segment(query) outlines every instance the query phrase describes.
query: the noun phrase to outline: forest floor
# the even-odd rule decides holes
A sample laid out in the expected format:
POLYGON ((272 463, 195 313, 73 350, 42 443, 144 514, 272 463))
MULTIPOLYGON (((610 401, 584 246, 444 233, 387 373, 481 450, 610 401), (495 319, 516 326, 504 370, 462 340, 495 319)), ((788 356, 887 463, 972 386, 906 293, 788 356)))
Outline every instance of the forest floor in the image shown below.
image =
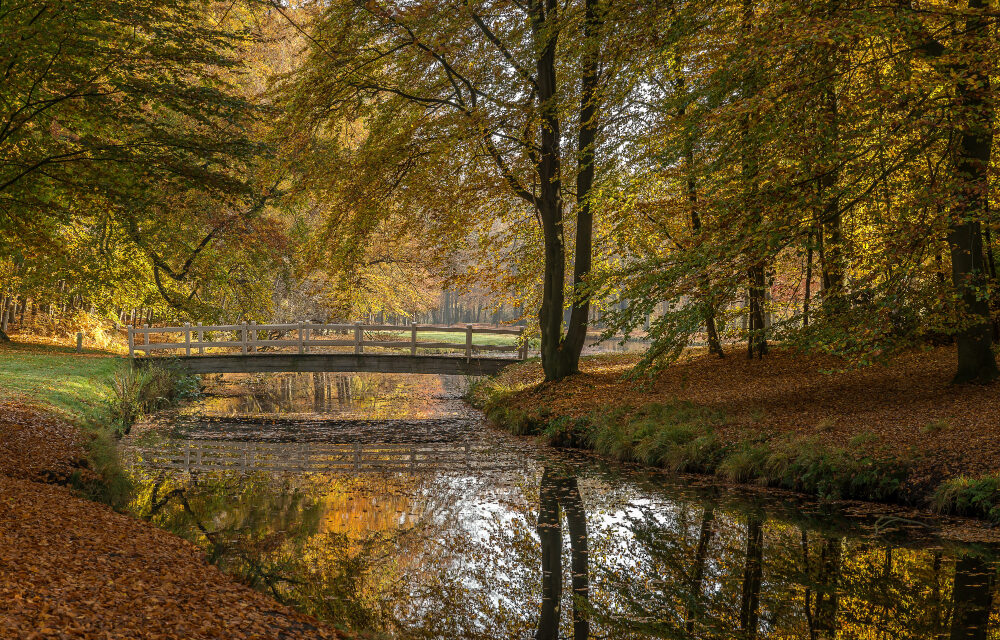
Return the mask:
POLYGON ((80 496, 76 488, 99 480, 88 459, 87 443, 93 435, 76 424, 81 417, 93 418, 102 402, 103 378, 114 368, 114 360, 94 354, 80 356, 55 347, 0 346, 0 638, 341 638, 334 629, 277 603, 271 598, 233 580, 204 559, 202 552, 194 545, 156 527, 80 496))
POLYGON ((494 421, 516 433, 545 435, 553 444, 589 448, 612 457, 687 471, 714 473, 732 481, 779 486, 836 498, 853 498, 931 506, 941 511, 1000 519, 1000 383, 988 386, 950 385, 957 357, 952 347, 905 353, 885 365, 852 370, 836 359, 776 349, 762 360, 750 360, 734 350, 721 360, 695 349, 653 378, 628 377, 639 356, 611 354, 583 358, 580 373, 556 383, 544 383, 539 361, 515 365, 475 390, 472 398, 494 421))

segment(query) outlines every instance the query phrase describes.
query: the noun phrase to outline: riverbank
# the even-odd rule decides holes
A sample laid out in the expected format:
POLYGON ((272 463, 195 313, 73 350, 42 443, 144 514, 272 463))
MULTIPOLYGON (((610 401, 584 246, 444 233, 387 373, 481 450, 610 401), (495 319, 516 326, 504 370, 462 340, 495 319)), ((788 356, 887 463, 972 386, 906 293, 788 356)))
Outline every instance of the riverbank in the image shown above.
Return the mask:
POLYGON ((541 436, 555 446, 588 448, 608 457, 682 471, 713 474, 727 481, 775 486, 833 499, 852 499, 905 504, 1000 522, 1000 442, 995 435, 1000 407, 1000 386, 950 386, 956 356, 950 347, 904 354, 885 366, 847 370, 834 358, 796 354, 778 349, 763 360, 748 361, 741 353, 731 352, 724 361, 695 351, 651 380, 627 377, 638 355, 606 355, 583 358, 581 372, 558 383, 544 383, 539 361, 516 365, 475 388, 469 398, 498 425, 516 434, 541 436))
POLYGON ((115 511, 110 506, 82 498, 93 487, 114 484, 101 474, 112 471, 95 460, 94 438, 103 437, 99 425, 106 406, 106 385, 119 361, 104 353, 73 354, 69 349, 13 344, 0 348, 0 637, 119 638, 337 638, 339 633, 237 582, 206 561, 198 547, 148 523, 115 511))

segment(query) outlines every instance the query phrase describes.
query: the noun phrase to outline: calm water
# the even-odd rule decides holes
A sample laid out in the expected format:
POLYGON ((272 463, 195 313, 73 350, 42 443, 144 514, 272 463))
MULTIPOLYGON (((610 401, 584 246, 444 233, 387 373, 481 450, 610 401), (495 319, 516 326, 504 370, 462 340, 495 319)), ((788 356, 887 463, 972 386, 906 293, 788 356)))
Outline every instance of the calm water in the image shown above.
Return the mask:
POLYGON ((434 376, 291 374, 209 380, 206 399, 150 429, 137 429, 126 443, 127 459, 141 489, 133 510, 204 547, 211 559, 250 584, 303 611, 355 629, 371 629, 399 638, 746 638, 1000 638, 994 601, 995 548, 950 541, 947 524, 889 510, 850 514, 790 496, 721 488, 702 480, 685 481, 666 474, 608 466, 583 455, 570 456, 492 431, 460 400, 462 381, 434 376))

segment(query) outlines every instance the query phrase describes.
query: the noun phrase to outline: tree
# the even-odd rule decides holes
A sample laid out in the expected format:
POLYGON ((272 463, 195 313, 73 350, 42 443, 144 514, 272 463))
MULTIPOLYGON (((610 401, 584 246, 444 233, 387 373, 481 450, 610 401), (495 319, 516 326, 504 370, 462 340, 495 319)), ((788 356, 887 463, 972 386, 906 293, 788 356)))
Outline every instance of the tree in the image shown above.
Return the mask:
MULTIPOLYGON (((607 146, 606 114, 634 89, 634 82, 616 75, 632 20, 625 19, 632 4, 611 5, 595 0, 562 3, 546 0, 523 3, 495 0, 433 6, 398 3, 333 3, 325 7, 308 32, 313 45, 307 61, 287 86, 294 127, 306 126, 321 135, 311 145, 312 151, 384 170, 377 178, 370 174, 364 189, 385 189, 376 206, 366 206, 367 197, 351 203, 364 208, 351 218, 371 230, 396 207, 404 207, 410 219, 421 218, 439 246, 454 250, 453 242, 469 242, 473 229, 504 229, 508 245, 526 220, 536 219, 541 243, 529 236, 520 248, 528 256, 504 267, 541 280, 538 314, 546 379, 554 380, 576 372, 589 318, 594 220, 602 149, 607 146), (572 280, 567 286, 567 257, 572 258, 572 280), (570 312, 563 330, 568 295, 570 312), (609 43, 617 29, 623 34, 609 43)), ((354 176, 337 176, 333 181, 345 189, 354 176)))
POLYGON ((74 296, 85 292, 106 311, 110 301, 102 287, 128 285, 130 298, 142 298, 150 286, 175 313, 199 315, 216 308, 203 293, 212 286, 225 287, 243 244, 268 197, 268 185, 253 185, 251 168, 266 152, 266 146, 254 137, 263 109, 236 86, 243 72, 240 56, 251 39, 224 7, 213 8, 194 1, 130 3, 108 0, 88 3, 21 2, 0 13, 0 59, 5 79, 0 91, 0 241, 25 268, 50 271, 74 296))

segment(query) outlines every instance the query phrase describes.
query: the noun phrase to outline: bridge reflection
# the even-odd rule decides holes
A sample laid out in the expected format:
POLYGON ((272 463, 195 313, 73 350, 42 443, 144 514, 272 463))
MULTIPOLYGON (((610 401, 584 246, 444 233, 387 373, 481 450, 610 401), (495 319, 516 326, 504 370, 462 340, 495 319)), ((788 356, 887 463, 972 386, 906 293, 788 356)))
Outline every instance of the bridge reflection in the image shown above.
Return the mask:
POLYGON ((154 447, 131 448, 127 453, 128 462, 153 469, 169 469, 192 473, 231 473, 248 474, 257 472, 320 473, 358 473, 472 471, 476 472, 516 468, 515 462, 490 454, 490 447, 475 442, 403 443, 343 443, 339 444, 311 442, 299 443, 230 441, 222 440, 185 440, 154 447))

